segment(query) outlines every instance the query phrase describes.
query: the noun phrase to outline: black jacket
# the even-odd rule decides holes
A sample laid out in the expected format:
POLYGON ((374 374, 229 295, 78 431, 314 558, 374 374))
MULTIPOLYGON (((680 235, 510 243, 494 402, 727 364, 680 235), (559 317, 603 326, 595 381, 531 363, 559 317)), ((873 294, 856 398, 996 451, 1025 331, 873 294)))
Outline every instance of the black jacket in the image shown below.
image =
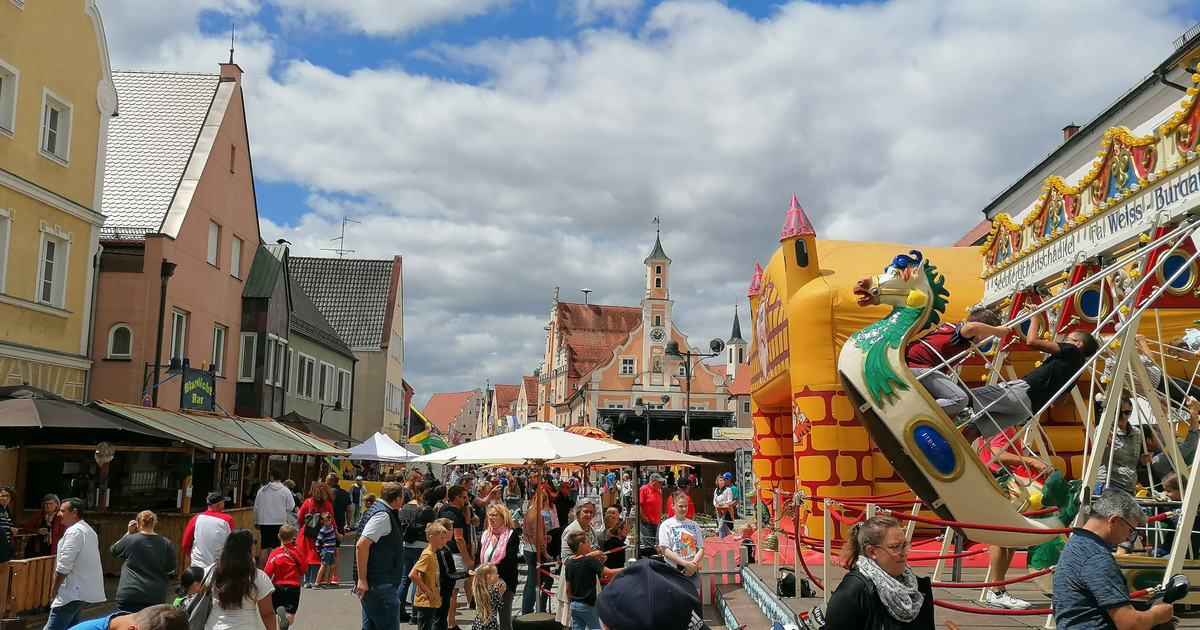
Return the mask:
POLYGON ((847 573, 832 595, 828 604, 824 630, 935 630, 934 606, 931 581, 928 577, 917 577, 918 590, 925 596, 921 610, 913 621, 906 623, 897 620, 889 614, 870 580, 861 574, 856 568, 847 573))

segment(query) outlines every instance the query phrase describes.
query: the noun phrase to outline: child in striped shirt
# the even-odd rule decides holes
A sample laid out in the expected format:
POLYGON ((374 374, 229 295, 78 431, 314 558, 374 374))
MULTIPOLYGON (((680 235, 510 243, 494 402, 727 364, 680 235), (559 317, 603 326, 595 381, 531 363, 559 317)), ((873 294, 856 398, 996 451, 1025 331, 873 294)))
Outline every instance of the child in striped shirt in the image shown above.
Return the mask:
POLYGON ((318 573, 315 588, 332 588, 332 569, 337 556, 338 537, 333 522, 332 514, 324 511, 321 516, 322 527, 315 540, 315 548, 321 559, 321 565, 318 573))

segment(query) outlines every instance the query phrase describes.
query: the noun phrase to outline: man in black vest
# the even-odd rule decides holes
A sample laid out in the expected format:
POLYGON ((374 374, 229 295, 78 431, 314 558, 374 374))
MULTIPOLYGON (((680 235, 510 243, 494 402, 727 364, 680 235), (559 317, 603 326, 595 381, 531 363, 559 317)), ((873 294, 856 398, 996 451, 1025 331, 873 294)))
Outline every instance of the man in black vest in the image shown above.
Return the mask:
POLYGON ((359 538, 355 546, 358 574, 356 592, 361 601, 363 616, 363 630, 400 630, 398 585, 403 574, 403 534, 398 513, 404 502, 404 487, 401 483, 391 482, 384 485, 379 500, 363 515, 359 538))

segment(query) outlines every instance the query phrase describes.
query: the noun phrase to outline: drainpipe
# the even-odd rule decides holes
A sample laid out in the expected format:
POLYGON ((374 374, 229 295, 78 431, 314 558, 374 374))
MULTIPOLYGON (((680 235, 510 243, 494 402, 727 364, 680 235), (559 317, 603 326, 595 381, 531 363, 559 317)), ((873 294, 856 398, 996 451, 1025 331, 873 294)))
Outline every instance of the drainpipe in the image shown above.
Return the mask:
POLYGON ((160 273, 161 283, 156 345, 151 396, 153 408, 158 406, 158 385, 160 377, 164 326, 165 326, 165 311, 167 299, 167 287, 169 279, 173 274, 177 265, 170 262, 164 257, 161 262, 160 273))
POLYGON ((348 421, 346 434, 353 437, 353 403, 355 402, 355 398, 353 392, 356 381, 357 357, 352 363, 351 375, 352 373, 351 388, 351 400, 347 410, 348 416, 348 421))
MULTIPOLYGON (((92 261, 93 277, 90 308, 89 309, 89 326, 86 353, 86 359, 93 360, 95 355, 94 344, 96 324, 97 300, 101 257, 104 249, 103 244, 98 244, 96 253, 92 261)), ((84 382, 84 391, 83 400, 85 404, 90 400, 90 383, 94 366, 88 372, 84 382)))

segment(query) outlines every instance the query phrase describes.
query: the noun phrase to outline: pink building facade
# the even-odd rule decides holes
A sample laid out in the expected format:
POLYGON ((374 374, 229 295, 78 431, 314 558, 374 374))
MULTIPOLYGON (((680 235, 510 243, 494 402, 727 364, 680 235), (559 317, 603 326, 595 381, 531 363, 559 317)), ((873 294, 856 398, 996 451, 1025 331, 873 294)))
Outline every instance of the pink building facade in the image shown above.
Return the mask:
POLYGON ((252 347, 249 361, 243 361, 241 326, 243 290, 260 238, 241 83, 242 70, 234 64, 222 64, 220 75, 146 72, 113 73, 122 106, 121 116, 110 127, 103 207, 108 218, 103 228, 96 315, 95 362, 89 398, 137 404, 156 390, 158 407, 179 408, 180 378, 172 379, 153 389, 157 334, 162 344, 159 382, 168 378, 166 366, 174 359, 197 368, 213 367, 216 371, 215 403, 233 413, 237 382, 256 378, 252 347), (167 285, 161 332, 158 325, 164 261, 175 266, 167 285))

